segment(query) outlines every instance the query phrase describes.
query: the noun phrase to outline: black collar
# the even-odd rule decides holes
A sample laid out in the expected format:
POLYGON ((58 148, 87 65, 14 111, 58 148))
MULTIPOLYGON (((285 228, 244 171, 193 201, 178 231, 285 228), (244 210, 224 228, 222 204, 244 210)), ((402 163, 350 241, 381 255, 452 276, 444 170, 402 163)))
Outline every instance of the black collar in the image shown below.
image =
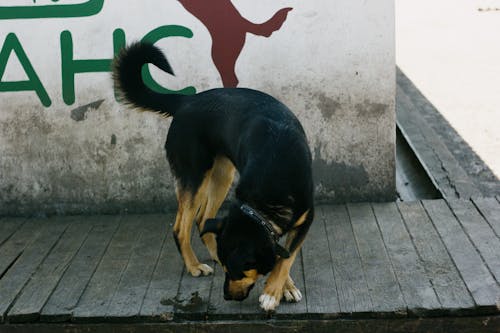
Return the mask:
POLYGON ((247 204, 241 204, 240 209, 244 214, 250 217, 255 221, 262 225, 271 237, 277 242, 281 236, 276 231, 270 222, 268 221, 261 215, 247 204))
POLYGON ((264 218, 256 211, 247 204, 241 204, 240 209, 243 213, 251 218, 262 226, 264 227, 270 237, 274 242, 276 253, 279 256, 283 258, 289 258, 291 253, 287 250, 279 244, 279 238, 282 236, 278 234, 270 222, 269 222, 264 218))

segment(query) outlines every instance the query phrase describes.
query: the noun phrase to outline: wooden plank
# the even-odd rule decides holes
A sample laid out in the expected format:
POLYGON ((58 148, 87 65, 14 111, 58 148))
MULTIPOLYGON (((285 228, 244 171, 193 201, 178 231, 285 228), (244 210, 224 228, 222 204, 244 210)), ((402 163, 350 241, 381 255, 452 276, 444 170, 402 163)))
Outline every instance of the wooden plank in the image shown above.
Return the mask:
MULTIPOLYGON (((0 281, 0 322, 4 322, 7 311, 18 294, 32 275, 36 270, 67 227, 65 224, 59 223, 60 221, 51 220, 47 221, 39 222, 43 224, 37 238, 31 244, 27 246, 17 260, 4 275, 0 281)), ((36 222, 32 224, 36 227, 36 222)))
MULTIPOLYGON (((213 274, 206 276, 193 277, 187 270, 184 270, 181 279, 178 293, 175 304, 175 318, 190 320, 203 320, 207 318, 210 294, 213 278, 213 274)), ((201 263, 205 263, 214 268, 214 263, 211 259, 205 246, 198 235, 198 231, 196 227, 194 227, 191 241, 193 249, 201 263)))
POLYGON ((398 203, 398 207, 420 257, 440 302, 444 310, 449 311, 462 311, 465 309, 470 309, 474 307, 474 302, 447 251, 439 235, 435 229, 420 202, 406 202, 402 203, 398 203))
POLYGON ((174 314, 174 306, 179 288, 180 280, 184 266, 183 261, 177 249, 174 239, 171 234, 172 228, 172 223, 167 223, 174 221, 176 215, 169 214, 165 216, 166 223, 164 244, 161 250, 159 259, 155 268, 140 311, 140 317, 146 321, 168 321, 173 320, 174 314))
POLYGON ((41 323, 26 325, 4 325, 1 333, 24 333, 28 332, 45 333, 115 333, 120 332, 135 333, 269 333, 311 332, 316 333, 363 333, 367 332, 382 333, 498 333, 500 325, 500 315, 487 315, 485 316, 452 316, 421 318, 379 319, 333 320, 313 320, 249 321, 219 321, 211 322, 201 321, 195 322, 183 321, 166 324, 162 323, 125 323, 105 324, 97 323, 76 325, 72 323, 51 324, 41 323))
MULTIPOLYGON (((225 273, 220 265, 215 265, 214 272, 214 277, 210 297, 208 313, 208 320, 226 320, 230 319, 233 320, 237 319, 241 319, 240 315, 241 303, 233 301, 224 300, 223 295, 223 286, 225 277, 225 273)), ((260 290, 252 290, 253 294, 254 293, 260 294, 260 290)), ((256 307, 255 309, 256 313, 258 310, 256 307)), ((255 305, 258 306, 258 303, 255 305)))
POLYGON ((396 100, 397 116, 397 121, 400 131, 410 144, 420 162, 432 178, 437 187, 445 198, 468 198, 481 195, 481 192, 444 143, 434 130, 425 120, 420 114, 419 110, 405 92, 398 86, 396 90, 397 96, 396 100))
POLYGON ((164 229, 164 225, 166 224, 164 215, 145 215, 136 217, 141 221, 140 228, 143 230, 117 288, 109 306, 106 317, 111 320, 115 319, 122 322, 126 319, 136 319, 139 317, 141 306, 149 284, 154 269, 156 265, 165 236, 164 229))
POLYGON ((65 270, 85 239, 91 228, 90 224, 80 218, 70 217, 56 217, 55 220, 61 220, 55 223, 61 223, 68 226, 58 243, 51 251, 23 289, 12 307, 8 313, 8 319, 10 323, 27 322, 34 321, 39 318, 40 313, 43 306, 54 289, 65 270))
POLYGON ((324 206, 319 213, 325 215, 323 216, 326 226, 326 231, 329 243, 330 255, 332 259, 339 300, 340 310, 344 313, 354 313, 365 314, 371 312, 373 307, 370 295, 368 290, 368 286, 357 247, 348 213, 345 205, 339 205, 337 206, 324 206))
POLYGON ((498 283, 500 280, 500 240, 495 234, 491 227, 478 211, 471 201, 463 201, 453 200, 448 202, 453 212, 476 248, 480 253, 490 271, 493 275, 498 283))
POLYGON ((5 217, 7 218, 0 218, 0 246, 8 240, 26 221, 26 219, 24 218, 9 218, 5 217))
POLYGON ((471 243, 450 209, 444 200, 437 200, 433 201, 423 201, 423 205, 431 218, 433 222, 456 265, 459 270, 462 277, 478 306, 487 310, 496 309, 496 302, 500 297, 500 289, 497 283, 485 265, 479 254, 471 243))
POLYGON ((473 198, 474 203, 484 217, 488 222, 495 232, 497 237, 500 237, 500 203, 494 198, 473 198))
POLYGON ((321 211, 325 208, 319 205, 316 209, 318 217, 312 224, 302 247, 303 263, 305 282, 305 296, 307 304, 308 315, 312 317, 329 318, 338 316, 340 309, 339 301, 333 267, 330 255, 328 255, 329 247, 325 226, 325 214, 321 211))
POLYGON ((24 250, 33 240, 37 238, 42 229, 41 228, 43 221, 33 220, 29 220, 25 223, 12 235, 5 242, 0 248, 0 277, 4 275, 10 266, 17 260, 24 250))
POLYGON ((441 309, 441 305, 427 275, 422 261, 416 251, 397 207, 395 203, 381 203, 372 205, 378 224, 383 236, 384 242, 402 290, 403 295, 409 311, 420 316, 441 309))
POLYGON ((92 217, 85 217, 85 223, 92 226, 90 233, 64 273, 56 288, 43 308, 40 317, 41 321, 54 322, 59 322, 71 320, 72 313, 99 263, 106 249, 118 227, 120 218, 119 216, 94 216, 92 217))
POLYGON ((77 306, 73 312, 73 320, 78 322, 95 321, 103 321, 112 298, 128 262, 135 244, 142 231, 139 221, 133 216, 123 216, 119 227, 101 260, 99 265, 90 281, 77 306))
POLYGON ((387 253, 370 204, 349 204, 347 206, 351 221, 360 256, 370 292, 375 316, 383 316, 389 313, 396 315, 402 315, 406 313, 406 306, 396 277, 387 253))

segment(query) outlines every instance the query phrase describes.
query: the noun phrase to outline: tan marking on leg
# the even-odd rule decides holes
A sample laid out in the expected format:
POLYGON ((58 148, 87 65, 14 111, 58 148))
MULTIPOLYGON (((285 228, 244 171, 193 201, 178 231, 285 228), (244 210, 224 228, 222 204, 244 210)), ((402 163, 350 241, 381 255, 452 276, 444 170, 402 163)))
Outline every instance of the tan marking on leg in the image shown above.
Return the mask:
MULTIPOLYGON (((298 247, 291 253, 289 258, 280 258, 271 272, 266 282, 263 294, 259 297, 260 304, 263 309, 267 311, 274 311, 279 304, 283 296, 285 285, 290 278, 289 274, 292 266, 297 255, 300 250, 302 243, 300 243, 298 247)), ((295 233, 289 234, 286 241, 287 245, 291 244, 295 233)))
POLYGON ((293 228, 296 228, 300 226, 306 221, 309 211, 308 209, 295 223, 293 226, 293 228))
MULTIPOLYGON (((231 161, 225 157, 219 156, 215 159, 214 165, 211 171, 211 175, 207 190, 207 202, 205 210, 199 226, 200 230, 202 230, 207 219, 214 218, 227 195, 233 181, 235 172, 235 168, 231 161)), ((213 260, 219 261, 217 254, 217 247, 215 237, 216 236, 210 233, 204 235, 202 239, 208 250, 213 260)))
POLYGON ((211 173, 210 169, 206 174, 204 180, 195 194, 178 187, 176 191, 178 202, 178 210, 174 227, 174 232, 177 237, 180 250, 182 256, 187 269, 194 276, 207 275, 213 272, 212 268, 210 266, 200 263, 193 250, 191 244, 191 233, 193 222, 202 209, 204 209, 206 202, 206 193, 211 173))

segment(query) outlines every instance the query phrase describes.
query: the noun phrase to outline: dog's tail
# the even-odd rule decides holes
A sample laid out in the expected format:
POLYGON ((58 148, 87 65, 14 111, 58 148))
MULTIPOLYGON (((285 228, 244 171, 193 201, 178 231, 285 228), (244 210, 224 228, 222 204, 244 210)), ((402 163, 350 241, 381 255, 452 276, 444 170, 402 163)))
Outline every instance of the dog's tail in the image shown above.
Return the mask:
POLYGON ((165 56, 159 48, 151 44, 142 42, 136 42, 125 48, 115 57, 113 64, 113 78, 115 85, 120 97, 128 104, 142 111, 151 111, 156 112, 166 117, 174 115, 177 103, 182 96, 175 94, 165 94, 154 91, 146 86, 142 78, 142 69, 145 64, 150 63, 170 74, 174 75, 173 71, 165 56))

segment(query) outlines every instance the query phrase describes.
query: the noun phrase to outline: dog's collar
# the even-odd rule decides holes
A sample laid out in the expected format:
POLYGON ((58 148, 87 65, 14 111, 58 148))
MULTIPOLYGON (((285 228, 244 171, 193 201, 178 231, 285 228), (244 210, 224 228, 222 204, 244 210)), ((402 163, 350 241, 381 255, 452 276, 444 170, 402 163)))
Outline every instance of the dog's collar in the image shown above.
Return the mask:
POLYGON ((274 242, 275 249, 277 255, 283 258, 289 258, 291 253, 279 244, 279 239, 281 235, 277 233, 273 225, 247 204, 241 204, 240 209, 243 213, 251 218, 262 226, 264 227, 270 237, 274 242))
POLYGON ((250 217, 264 227, 270 236, 277 242, 281 236, 276 231, 272 224, 268 221, 261 215, 255 210, 253 208, 246 204, 241 204, 240 209, 244 214, 250 217))

